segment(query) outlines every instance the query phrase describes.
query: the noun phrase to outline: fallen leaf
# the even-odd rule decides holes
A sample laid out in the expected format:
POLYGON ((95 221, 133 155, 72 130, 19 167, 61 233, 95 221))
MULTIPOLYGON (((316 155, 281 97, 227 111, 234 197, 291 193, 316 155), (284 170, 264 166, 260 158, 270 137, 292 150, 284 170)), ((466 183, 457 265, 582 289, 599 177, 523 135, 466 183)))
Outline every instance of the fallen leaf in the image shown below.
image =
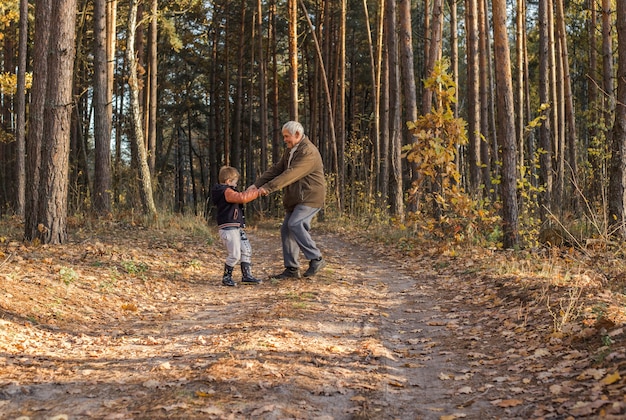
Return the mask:
POLYGON ((620 380, 622 378, 621 377, 618 371, 617 371, 612 374, 607 375, 604 379, 601 380, 601 383, 608 385, 612 384, 620 380))

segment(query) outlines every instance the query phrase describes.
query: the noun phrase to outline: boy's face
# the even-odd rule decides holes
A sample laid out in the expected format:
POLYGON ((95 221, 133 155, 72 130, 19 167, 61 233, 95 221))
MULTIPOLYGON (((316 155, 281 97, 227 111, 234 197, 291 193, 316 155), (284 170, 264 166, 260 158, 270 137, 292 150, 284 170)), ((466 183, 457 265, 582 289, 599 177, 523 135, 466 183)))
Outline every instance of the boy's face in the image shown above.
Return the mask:
POLYGON ((238 183, 238 179, 236 176, 235 178, 229 179, 226 182, 226 184, 232 187, 236 187, 238 183))

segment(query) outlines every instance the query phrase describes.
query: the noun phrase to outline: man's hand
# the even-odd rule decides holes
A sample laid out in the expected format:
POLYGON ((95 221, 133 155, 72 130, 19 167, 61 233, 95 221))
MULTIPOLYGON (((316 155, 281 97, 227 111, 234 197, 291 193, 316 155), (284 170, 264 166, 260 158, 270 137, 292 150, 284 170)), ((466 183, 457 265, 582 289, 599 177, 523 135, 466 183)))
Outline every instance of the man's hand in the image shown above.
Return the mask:
POLYGON ((256 185, 253 184, 249 186, 246 191, 255 190, 257 189, 256 185))
POLYGON ((259 190, 259 195, 261 196, 265 196, 269 195, 269 193, 265 188, 261 187, 259 190))

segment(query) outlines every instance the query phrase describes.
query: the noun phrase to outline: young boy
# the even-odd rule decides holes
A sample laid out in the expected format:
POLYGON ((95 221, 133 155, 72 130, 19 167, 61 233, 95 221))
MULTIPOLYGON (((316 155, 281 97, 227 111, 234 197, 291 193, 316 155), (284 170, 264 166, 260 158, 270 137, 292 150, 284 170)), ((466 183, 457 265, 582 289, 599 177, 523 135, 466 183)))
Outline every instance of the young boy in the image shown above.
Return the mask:
POLYGON ((235 265, 240 261, 241 267, 243 284, 258 284, 262 281, 252 276, 251 269, 251 259, 252 251, 250 243, 244 231, 245 223, 243 205, 259 197, 259 190, 239 192, 236 188, 240 175, 237 169, 226 165, 220 169, 219 176, 219 183, 214 186, 211 192, 213 201, 217 208, 217 222, 221 239, 228 252, 224 268, 222 284, 226 286, 237 286, 232 277, 232 273, 235 265))

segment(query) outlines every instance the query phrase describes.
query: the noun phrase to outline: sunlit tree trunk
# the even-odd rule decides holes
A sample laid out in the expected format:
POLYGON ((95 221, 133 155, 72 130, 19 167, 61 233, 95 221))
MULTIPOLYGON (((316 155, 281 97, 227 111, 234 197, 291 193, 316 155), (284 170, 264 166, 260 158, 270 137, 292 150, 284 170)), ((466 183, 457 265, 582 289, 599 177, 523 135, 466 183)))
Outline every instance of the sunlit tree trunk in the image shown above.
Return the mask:
MULTIPOLYGON (((347 0, 341 0, 341 14, 339 34, 340 39, 340 43, 338 55, 339 69, 338 103, 337 116, 338 122, 337 126, 338 134, 338 178, 340 198, 340 203, 345 203, 345 156, 346 134, 346 53, 347 55, 346 46, 347 0)), ((338 211, 343 212, 342 207, 338 211)))
POLYGON ((40 178, 39 183, 39 202, 37 214, 37 238, 44 244, 63 244, 67 239, 67 209, 69 162, 70 126, 72 107, 72 89, 75 48, 76 0, 58 0, 52 3, 49 26, 50 30, 48 47, 47 72, 43 76, 48 78, 43 118, 43 137, 40 178))
MULTIPOLYGON (((564 142, 567 154, 563 157, 567 163, 568 169, 568 173, 572 180, 572 183, 576 183, 578 175, 577 152, 577 134, 574 104, 569 66, 569 60, 565 22, 565 16, 563 8, 563 0, 556 0, 556 21, 557 31, 560 42, 560 50, 561 54, 560 59, 563 75, 562 81, 563 85, 563 95, 564 116, 563 121, 567 127, 563 134, 564 142)), ((579 206, 577 196, 574 192, 572 184, 568 184, 570 188, 568 195, 570 198, 570 204, 573 210, 577 211, 579 206)))
MULTIPOLYGON (((611 16, 611 0, 602 0, 602 59, 603 91, 604 104, 602 108, 604 109, 604 120, 607 127, 609 126, 615 107, 614 76, 613 53, 612 28, 613 22, 611 16)), ((612 131, 607 128, 606 133, 607 144, 611 144, 612 131)))
POLYGON ((263 173, 268 165, 268 156, 267 152, 268 132, 267 98, 266 63, 265 54, 263 44, 264 40, 262 23, 263 19, 262 0, 257 0, 256 30, 258 38, 257 37, 258 58, 257 74, 259 85, 259 98, 260 148, 260 169, 263 173))
POLYGON ((519 243, 518 232, 517 177, 515 126, 510 54, 507 30, 506 7, 506 0, 493 0, 492 4, 495 60, 495 76, 497 92, 497 124, 498 136, 502 144, 502 182, 501 186, 503 231, 503 247, 508 248, 514 247, 519 243))
POLYGON ((25 239, 30 240, 37 238, 38 226, 39 185, 41 166, 41 156, 43 133, 44 109, 47 86, 47 65, 51 15, 51 0, 39 0, 35 8, 35 28, 33 55, 33 81, 29 117, 29 126, 27 142, 26 180, 25 239))
POLYGON ((298 87, 298 32, 297 27, 298 19, 298 15, 297 11, 298 7, 298 0, 288 0, 289 44, 289 61, 290 65, 289 70, 290 95, 289 114, 290 120, 298 120, 298 102, 299 98, 298 87))
MULTIPOLYGON (((380 117, 381 142, 380 145, 380 160, 379 189, 382 201, 380 205, 385 208, 388 204, 389 198, 390 158, 390 109, 389 64, 388 49, 384 47, 381 65, 382 74, 381 78, 380 117)), ((385 32, 384 36, 386 45, 387 34, 385 32)))
MULTIPOLYGON (((457 0, 448 0, 450 11, 450 55, 452 76, 457 90, 457 97, 458 99, 459 79, 459 64, 458 41, 458 15, 457 0)), ((455 119, 458 118, 459 112, 458 101, 452 104, 455 119)))
POLYGON ((25 163, 26 145, 25 141, 26 97, 26 91, 25 87, 26 83, 27 47, 28 39, 28 0, 20 0, 19 44, 18 51, 18 64, 17 81, 16 104, 15 115, 16 113, 16 141, 17 145, 16 158, 16 177, 17 175, 16 202, 15 211, 17 215, 24 216, 25 206, 25 196, 26 184, 25 163))
POLYGON ((626 140, 626 2, 619 0, 616 4, 617 16, 616 21, 618 40, 618 56, 617 93, 614 124, 613 129, 611 167, 609 186, 609 220, 615 232, 622 238, 626 237, 626 140))
POLYGON ((147 137, 147 151, 148 167, 153 178, 155 171, 157 148, 157 105, 158 98, 157 94, 158 58, 157 54, 158 18, 158 0, 151 0, 150 7, 150 17, 148 31, 148 65, 147 86, 145 110, 147 117, 147 125, 146 129, 147 137))
POLYGON ((483 196, 487 196, 491 188, 490 142, 492 138, 489 128, 490 117, 492 116, 489 110, 490 106, 491 88, 490 81, 491 77, 490 72, 490 60, 491 60, 487 1, 485 0, 478 0, 479 54, 479 92, 480 98, 479 103, 480 109, 479 113, 480 117, 480 136, 479 140, 480 144, 481 180, 484 186, 483 196))
POLYGON ((270 3, 270 20, 271 24, 270 37, 270 41, 272 60, 272 91, 271 95, 272 99, 272 163, 276 163, 279 159, 281 150, 282 140, 281 126, 279 116, 279 100, 280 102, 279 91, 280 81, 278 71, 278 54, 276 46, 277 40, 277 8, 276 1, 272 0, 270 3))
POLYGON ((94 74, 93 79, 94 93, 93 97, 94 105, 94 134, 95 150, 93 198, 94 211, 99 214, 105 214, 111 211, 110 193, 111 189, 111 157, 110 153, 111 135, 111 119, 109 89, 109 81, 107 57, 106 6, 106 0, 94 0, 94 74))
POLYGON ((135 54, 135 38, 137 19, 137 0, 131 0, 128 24, 127 51, 127 58, 129 66, 129 77, 128 82, 130 90, 131 113, 132 111, 131 124, 132 128, 131 139, 135 144, 136 150, 136 166, 140 182, 139 186, 140 196, 144 214, 153 219, 157 217, 157 213, 153 197, 150 172, 147 160, 147 155, 144 142, 139 97, 139 86, 137 72, 137 58, 135 54))
MULTIPOLYGON (((587 88, 587 98, 588 116, 587 121, 589 128, 587 135, 585 139, 584 150, 588 151, 592 147, 592 143, 598 137, 598 127, 597 123, 599 114, 598 103, 598 82, 597 71, 598 65, 597 42, 596 30, 597 28, 597 19, 596 0, 587 0, 586 8, 590 11, 586 22, 587 26, 587 35, 589 42, 587 88)), ((602 174, 602 166, 598 154, 592 153, 587 153, 587 157, 591 168, 589 198, 594 201, 601 196, 602 186, 601 180, 606 178, 602 174)), ((597 144, 593 144, 593 147, 597 147, 597 144)))
POLYGON ((481 180, 480 163, 480 115, 479 90, 480 86, 479 77, 478 42, 478 14, 477 0, 465 0, 466 14, 467 74, 467 102, 468 124, 469 190, 474 194, 478 192, 478 188, 481 180))
MULTIPOLYGON (((400 0, 398 4, 399 17, 398 22, 399 46, 400 64, 404 103, 404 114, 406 119, 410 121, 416 121, 418 113, 415 76, 414 71, 412 27, 411 20, 411 0, 400 0)), ((411 181, 417 182, 417 163, 410 163, 411 169, 411 181)), ((411 144, 414 140, 412 135, 406 127, 402 127, 407 137, 403 144, 411 144)), ((409 211, 416 212, 416 200, 411 200, 409 206, 409 211)), ((428 103, 432 102, 432 97, 428 97, 428 103)), ((428 88, 425 92, 432 93, 428 88)), ((431 38, 431 43, 437 41, 431 38)))
POLYGON ((400 72, 398 56, 398 41, 396 23, 396 6, 395 1, 386 1, 385 20, 389 66, 389 108, 390 115, 389 119, 390 151, 390 188, 389 193, 391 214, 402 221, 404 216, 403 191, 402 184, 402 162, 401 157, 402 137, 400 95, 400 72))
MULTIPOLYGON (((563 120, 562 115, 562 97, 560 90, 562 79, 559 75, 560 63, 557 59, 557 41, 555 37, 554 10, 554 5, 553 0, 547 0, 547 24, 549 40, 549 72, 551 92, 551 128, 553 145, 552 150, 553 167, 556 175, 553 179, 553 185, 552 198, 555 203, 562 203, 564 171, 563 146, 563 132, 561 125, 563 120)), ((559 204, 558 209, 562 209, 559 204)))
MULTIPOLYGON (((235 85, 235 89, 233 109, 233 125, 231 145, 231 152, 230 165, 240 166, 242 159, 242 127, 243 109, 244 87, 244 66, 238 65, 235 85)), ((238 31, 239 31, 237 51, 236 57, 238 63, 244 62, 246 46, 245 28, 246 12, 246 0, 242 0, 241 5, 240 19, 238 31)))
POLYGON ((519 144, 518 148, 519 154, 519 160, 521 165, 526 166, 525 155, 524 156, 525 148, 524 143, 525 137, 524 133, 525 129, 525 112, 524 77, 524 63, 523 42, 525 29, 524 22, 525 11, 523 0, 517 0, 516 15, 516 36, 515 40, 516 58, 516 78, 517 84, 516 88, 517 96, 516 104, 517 126, 517 137, 519 144))
POLYGON ((540 212, 544 214, 544 207, 551 211, 552 207, 553 173, 552 147, 551 132, 550 128, 552 123, 550 111, 548 107, 550 103, 550 44, 549 37, 548 0, 539 0, 538 24, 539 28, 539 71, 538 88, 540 104, 546 108, 540 111, 545 118, 539 128, 539 156, 540 172, 539 170, 540 184, 545 188, 543 189, 540 212))
MULTIPOLYGON (((439 57, 442 43, 442 30, 441 19, 443 12, 443 4, 442 0, 433 0, 432 5, 432 19, 428 19, 431 22, 428 42, 424 49, 427 51, 425 64, 425 75, 429 78, 439 57)), ((433 91, 430 89, 425 89, 422 98, 422 105, 421 109, 423 114, 431 113, 433 91)), ((410 20, 410 1, 403 0, 408 4, 404 6, 406 10, 400 14, 401 18, 405 14, 409 14, 408 28, 406 22, 403 29, 407 31, 410 30, 411 21, 410 20)), ((415 91, 415 82, 413 82, 413 88, 415 91)), ((409 107, 408 111, 413 111, 409 107)), ((400 21, 402 26, 402 18, 400 21)), ((428 15, 428 10, 425 11, 428 15)), ((412 72, 413 67, 410 68, 412 72)))

